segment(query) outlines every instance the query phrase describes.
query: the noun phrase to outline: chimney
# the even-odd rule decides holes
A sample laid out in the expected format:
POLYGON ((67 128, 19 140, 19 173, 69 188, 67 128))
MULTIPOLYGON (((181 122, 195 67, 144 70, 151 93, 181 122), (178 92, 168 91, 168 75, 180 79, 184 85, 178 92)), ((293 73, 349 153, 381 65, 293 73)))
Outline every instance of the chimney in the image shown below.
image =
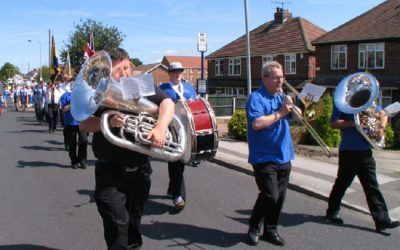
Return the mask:
POLYGON ((274 22, 277 24, 282 24, 286 21, 292 18, 292 13, 287 10, 286 10, 282 8, 277 7, 276 9, 276 13, 274 15, 274 22))

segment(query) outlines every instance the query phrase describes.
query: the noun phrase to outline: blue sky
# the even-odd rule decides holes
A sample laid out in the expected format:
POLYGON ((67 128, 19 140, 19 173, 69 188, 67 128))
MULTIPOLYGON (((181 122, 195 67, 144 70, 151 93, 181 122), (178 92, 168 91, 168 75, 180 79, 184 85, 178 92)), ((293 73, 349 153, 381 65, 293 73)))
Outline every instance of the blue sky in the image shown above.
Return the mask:
MULTIPOLYGON (((137 57, 146 64, 160 61, 164 55, 200 55, 197 51, 197 32, 206 32, 208 45, 207 55, 244 34, 245 30, 244 13, 244 0, 96 0, 70 0, 66 1, 42 0, 7 0, 2 2, 2 12, 0 19, 2 26, 0 34, 0 67, 6 62, 10 62, 20 68, 25 73, 29 69, 39 66, 40 56, 39 50, 41 46, 41 60, 43 65, 48 65, 48 29, 52 30, 56 39, 57 49, 61 50, 74 30, 74 24, 78 24, 87 19, 92 19, 108 26, 115 26, 126 36, 122 45, 133 57, 137 57), (31 44, 26 40, 32 40, 31 44)), ((300 16, 329 31, 383 2, 382 0, 290 0, 283 6, 292 12, 294 17, 300 16)), ((249 29, 253 29, 266 22, 272 20, 275 9, 279 4, 271 0, 247 0, 248 4, 249 24, 249 29)))

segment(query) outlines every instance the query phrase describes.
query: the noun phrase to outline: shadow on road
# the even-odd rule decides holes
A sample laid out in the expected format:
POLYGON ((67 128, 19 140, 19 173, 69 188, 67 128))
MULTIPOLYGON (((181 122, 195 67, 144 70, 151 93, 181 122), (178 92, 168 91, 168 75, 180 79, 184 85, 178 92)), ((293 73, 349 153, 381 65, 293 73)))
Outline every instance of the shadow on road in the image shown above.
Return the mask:
POLYGON ((173 209, 173 207, 172 205, 170 206, 153 200, 160 199, 170 199, 166 196, 155 195, 151 195, 150 194, 149 199, 146 205, 144 213, 146 215, 162 215, 167 213, 171 214, 173 209))
MULTIPOLYGON (((279 226, 280 225, 284 227, 289 227, 296 226, 307 223, 316 223, 329 225, 337 227, 343 227, 361 230, 363 231, 375 233, 375 229, 351 224, 336 225, 326 220, 325 216, 318 216, 306 214, 295 214, 297 213, 292 214, 283 212, 280 216, 279 226)), ((250 216, 252 211, 250 210, 236 210, 237 214, 246 215, 248 216, 244 218, 236 218, 227 216, 228 218, 246 225, 248 225, 250 216)), ((391 234, 382 233, 382 235, 387 236, 391 234)))
POLYGON ((22 125, 29 126, 39 126, 44 127, 44 125, 42 123, 36 122, 29 123, 25 122, 26 123, 22 123, 22 125))
POLYGON ((40 130, 38 129, 34 130, 36 129, 32 129, 30 130, 26 130, 10 131, 5 131, 2 133, 7 134, 12 134, 19 133, 17 134, 24 133, 48 133, 48 130, 44 129, 40 129, 40 130))
POLYGON ((18 161, 16 167, 20 168, 31 167, 55 167, 66 168, 70 168, 70 166, 68 165, 63 165, 59 163, 55 163, 39 161, 18 161))
POLYGON ((63 148, 58 148, 42 146, 21 146, 21 148, 31 150, 35 150, 52 151, 65 151, 65 149, 63 148))
POLYGON ((16 120, 19 122, 35 122, 37 121, 35 117, 26 117, 22 116, 24 117, 16 117, 16 120))
POLYGON ((84 195, 89 197, 89 201, 79 204, 73 206, 75 207, 80 207, 88 204, 93 203, 95 202, 94 197, 94 191, 92 190, 82 189, 84 190, 77 190, 77 193, 80 195, 84 195))
POLYGON ((196 245, 199 243, 217 247, 231 247, 245 241, 246 234, 231 233, 211 228, 200 227, 193 225, 164 222, 152 222, 152 224, 144 224, 141 226, 143 235, 155 240, 171 240, 177 243, 167 247, 180 247, 193 248, 195 247, 201 249, 204 247, 196 245))
POLYGON ((64 145, 64 143, 60 141, 52 140, 47 140, 44 142, 46 142, 52 145, 64 145))
POLYGON ((47 246, 41 246, 29 244, 17 244, 13 245, 8 245, 0 246, 0 250, 58 250, 60 249, 45 247, 47 246))

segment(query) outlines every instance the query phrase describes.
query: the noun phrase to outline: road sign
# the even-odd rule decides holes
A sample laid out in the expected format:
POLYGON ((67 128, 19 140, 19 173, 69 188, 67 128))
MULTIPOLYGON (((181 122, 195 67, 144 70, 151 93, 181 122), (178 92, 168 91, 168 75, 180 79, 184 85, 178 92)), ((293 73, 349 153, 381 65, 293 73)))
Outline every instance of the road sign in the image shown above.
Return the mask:
POLYGON ((198 35, 198 51, 201 52, 206 52, 207 50, 207 44, 206 33, 204 32, 199 32, 198 35))
POLYGON ((197 79, 197 90, 198 94, 207 94, 207 80, 203 79, 197 79))

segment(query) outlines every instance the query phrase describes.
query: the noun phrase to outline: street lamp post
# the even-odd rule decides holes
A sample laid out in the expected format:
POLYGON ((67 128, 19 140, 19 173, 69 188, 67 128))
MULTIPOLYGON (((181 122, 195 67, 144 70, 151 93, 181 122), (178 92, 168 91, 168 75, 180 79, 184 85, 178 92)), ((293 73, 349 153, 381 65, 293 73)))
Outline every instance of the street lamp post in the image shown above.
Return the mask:
MULTIPOLYGON (((40 66, 39 64, 40 68, 40 81, 41 81, 43 80, 42 75, 42 69, 41 54, 41 41, 35 41, 39 43, 39 51, 40 57, 39 55, 40 61, 40 66)), ((28 42, 32 42, 32 40, 28 40, 28 42)))
POLYGON ((250 37, 248 27, 248 9, 247 0, 244 0, 245 19, 246 38, 246 50, 247 68, 247 95, 250 96, 252 90, 251 79, 251 64, 250 45, 250 37))

